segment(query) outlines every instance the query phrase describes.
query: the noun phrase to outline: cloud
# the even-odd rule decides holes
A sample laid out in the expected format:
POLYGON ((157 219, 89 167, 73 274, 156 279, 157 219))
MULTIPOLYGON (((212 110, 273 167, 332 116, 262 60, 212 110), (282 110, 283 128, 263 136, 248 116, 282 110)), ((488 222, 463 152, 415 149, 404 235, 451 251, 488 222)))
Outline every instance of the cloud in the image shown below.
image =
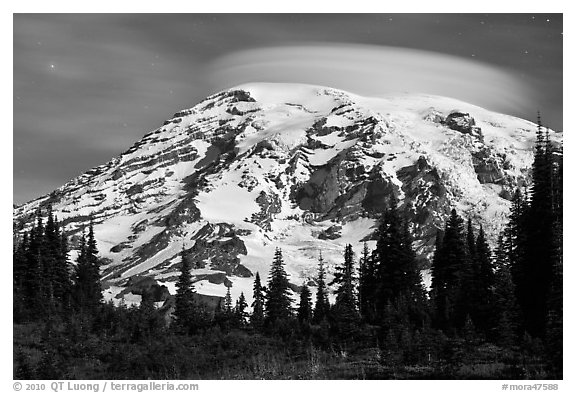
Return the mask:
POLYGON ((238 51, 219 58, 210 65, 210 80, 215 91, 250 82, 282 82, 314 84, 338 88, 362 95, 374 96, 397 92, 424 93, 451 97, 497 111, 515 115, 531 110, 530 91, 511 71, 470 59, 433 52, 405 48, 351 44, 313 44, 309 45, 271 47, 238 51))

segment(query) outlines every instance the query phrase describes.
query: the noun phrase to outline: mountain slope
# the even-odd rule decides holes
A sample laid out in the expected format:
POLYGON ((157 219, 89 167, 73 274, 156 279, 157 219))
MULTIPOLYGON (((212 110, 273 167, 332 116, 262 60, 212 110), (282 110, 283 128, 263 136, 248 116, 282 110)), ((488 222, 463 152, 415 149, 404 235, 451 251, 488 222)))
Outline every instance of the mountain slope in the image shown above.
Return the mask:
MULTIPOLYGON (((359 253, 361 241, 371 241, 377 219, 392 192, 398 196, 412 222, 417 250, 426 268, 426 258, 432 250, 436 229, 443 227, 446 215, 452 207, 484 227, 493 242, 506 219, 511 191, 528 182, 536 125, 526 121, 493 112, 448 98, 420 95, 398 95, 380 98, 367 98, 333 89, 308 85, 254 84, 241 86, 213 95, 192 108, 178 112, 161 127, 143 137, 125 153, 71 181, 48 195, 14 209, 15 230, 23 229, 38 207, 50 203, 69 234, 78 234, 92 215, 100 253, 106 262, 102 272, 108 286, 107 298, 122 293, 128 301, 139 298, 122 290, 132 277, 148 276, 167 286, 173 294, 182 252, 193 261, 199 293, 222 296, 231 283, 234 298, 243 290, 250 299, 253 276, 258 270, 265 280, 275 247, 283 249, 291 282, 297 285, 314 277, 320 248, 330 268, 340 261, 344 244, 351 242, 359 253)), ((556 143, 561 138, 553 133, 556 143)))

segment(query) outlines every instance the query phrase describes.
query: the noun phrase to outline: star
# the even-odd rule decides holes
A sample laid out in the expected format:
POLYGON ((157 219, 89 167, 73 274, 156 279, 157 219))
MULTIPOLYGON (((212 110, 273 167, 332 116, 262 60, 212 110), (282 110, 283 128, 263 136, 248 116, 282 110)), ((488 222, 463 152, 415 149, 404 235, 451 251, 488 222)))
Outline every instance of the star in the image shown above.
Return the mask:
POLYGON ((51 70, 55 70, 56 66, 55 64, 51 63, 49 66, 51 70))

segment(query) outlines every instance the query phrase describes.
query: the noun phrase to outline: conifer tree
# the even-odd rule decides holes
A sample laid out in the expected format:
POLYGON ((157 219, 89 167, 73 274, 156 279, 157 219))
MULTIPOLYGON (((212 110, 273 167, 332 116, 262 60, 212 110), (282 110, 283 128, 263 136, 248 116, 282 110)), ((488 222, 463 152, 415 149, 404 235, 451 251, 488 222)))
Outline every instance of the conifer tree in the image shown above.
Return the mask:
POLYGON ((26 303, 24 288, 24 282, 26 278, 28 239, 26 231, 19 242, 17 239, 13 254, 13 316, 15 322, 20 322, 25 317, 26 303))
POLYGON ((223 309, 224 307, 224 312, 229 316, 231 316, 233 311, 232 299, 230 290, 230 286, 227 286, 227 291, 224 300, 223 309))
POLYGON ((177 328, 183 331, 193 333, 197 327, 195 321, 197 317, 197 307, 195 297, 195 289, 192 281, 192 277, 190 272, 191 266, 189 259, 185 255, 184 250, 183 249, 181 262, 180 275, 176 287, 175 305, 174 316, 177 328))
POLYGON ((402 243, 402 225, 397 208, 397 199, 393 196, 390 200, 390 204, 383 214, 378 231, 378 239, 372 257, 376 266, 376 273, 378 284, 376 292, 377 302, 376 306, 379 315, 383 315, 387 303, 395 300, 401 289, 405 287, 403 265, 407 262, 405 258, 405 250, 402 243))
POLYGON ((468 252, 471 258, 472 259, 473 259, 476 251, 475 240, 475 238, 471 218, 468 218, 467 226, 466 241, 467 239, 468 252))
POLYGON ((480 275, 479 280, 483 286, 482 290, 483 294, 487 293, 494 284, 494 270, 492 260, 492 252, 488 244, 484 230, 482 226, 480 226, 479 234, 476 240, 476 259, 480 275))
MULTIPOLYGON (((425 294, 420 273, 412 245, 412 239, 407 221, 403 219, 397 206, 396 198, 392 196, 389 207, 384 212, 379 228, 376 248, 372 255, 376 285, 374 285, 377 315, 381 322, 389 302, 398 306, 402 305, 405 309, 397 311, 421 320, 424 315, 416 316, 422 312, 422 303, 425 299, 425 294)), ((369 272, 368 273, 368 280, 374 280, 369 272)))
POLYGON ((563 213, 563 195, 562 182, 563 170, 562 158, 560 155, 559 162, 553 171, 553 182, 552 186, 553 190, 553 239, 551 255, 552 263, 552 275, 549 295, 547 301, 547 312, 545 330, 545 346, 547 350, 548 360, 551 369, 555 376, 562 378, 563 362, 563 213))
POLYGON ((328 299, 328 295, 325 281, 326 275, 323 258, 321 252, 319 255, 318 273, 316 299, 314 311, 313 320, 315 323, 319 323, 327 318, 330 309, 330 305, 328 299))
POLYGON ((44 299, 42 298, 44 286, 42 284, 42 255, 44 244, 44 227, 40 209, 38 209, 37 216, 36 225, 32 227, 29 237, 28 248, 26 254, 26 269, 23 281, 23 290, 26 301, 26 307, 35 314, 43 314, 45 309, 44 306, 44 299))
POLYGON ((43 295, 52 308, 54 306, 55 298, 55 288, 57 285, 58 277, 55 269, 58 262, 60 245, 57 225, 53 214, 51 205, 49 205, 47 209, 47 219, 44 234, 44 245, 41 256, 42 262, 42 273, 44 280, 44 293, 43 295))
POLYGON ((527 330, 533 336, 542 337, 544 333, 547 310, 547 298, 551 286, 553 271, 553 262, 552 257, 554 237, 553 226, 553 205, 551 148, 543 136, 541 122, 539 118, 537 133, 537 139, 532 173, 533 179, 531 190, 531 198, 527 218, 527 235, 526 250, 521 264, 522 277, 517 284, 519 293, 518 299, 524 316, 527 330))
POLYGON ((545 330, 545 345, 547 352, 549 364, 555 374, 561 376, 563 367, 563 277, 562 256, 561 254, 556 258, 554 258, 553 273, 550 291, 547 301, 547 310, 545 330))
POLYGON ((366 297, 368 294, 368 285, 367 285, 370 274, 369 267, 369 252, 368 247, 366 242, 363 242, 363 248, 362 255, 359 262, 358 277, 358 297, 359 311, 362 317, 366 318, 367 312, 367 304, 366 297))
POLYGON ((230 288, 230 286, 227 286, 227 291, 223 299, 221 299, 219 303, 219 307, 215 310, 214 320, 224 331, 228 331, 230 328, 238 326, 239 322, 236 317, 235 310, 233 306, 230 288))
POLYGON ((57 275, 57 280, 56 293, 61 302, 62 306, 66 309, 70 307, 71 302, 72 280, 71 274, 73 270, 69 260, 69 253, 68 238, 62 229, 59 241, 60 245, 59 250, 59 256, 55 271, 57 275))
POLYGON ((17 239, 14 249, 13 256, 13 280, 14 290, 21 294, 26 276, 28 244, 28 234, 26 231, 22 236, 20 240, 17 239))
POLYGON ((310 323, 312 316, 312 311, 311 294, 308 285, 304 284, 301 291, 299 305, 297 313, 298 320, 302 323, 310 323))
POLYGON ((78 304, 82 310, 91 310, 102 301, 102 290, 100 280, 100 263, 97 255, 98 253, 94 232, 92 219, 89 225, 89 230, 87 236, 82 235, 80 247, 80 252, 77 260, 76 273, 76 280, 75 284, 78 304))
POLYGON ((492 261, 492 253, 485 237, 485 233, 482 226, 480 226, 479 234, 475 242, 476 248, 473 258, 475 276, 473 286, 474 296, 469 313, 475 326, 482 332, 487 333, 494 328, 495 321, 493 317, 493 306, 494 308, 493 290, 495 282, 494 271, 492 261))
POLYGON ((542 128, 541 120, 539 115, 536 136, 536 142, 532 172, 532 184, 530 188, 529 201, 524 204, 524 209, 518 212, 516 201, 513 201, 509 226, 513 229, 517 229, 522 236, 519 240, 510 235, 512 245, 516 247, 512 262, 512 272, 517 291, 517 297, 523 316, 524 326, 529 334, 536 337, 543 337, 546 329, 546 322, 550 307, 549 298, 553 281, 556 249, 555 212, 559 198, 557 196, 561 189, 555 180, 559 167, 554 161, 553 148, 547 131, 545 137, 542 128))
POLYGON ((495 324, 495 328, 493 336, 498 344, 507 347, 512 346, 516 341, 518 331, 519 311, 516 296, 515 286, 513 281, 509 262, 505 259, 500 258, 506 255, 497 251, 498 256, 497 261, 498 268, 495 273, 494 282, 494 300, 493 309, 495 324))
POLYGON ((292 300, 290 296, 289 283, 287 274, 284 268, 284 263, 281 249, 277 248, 275 254, 270 273, 267 298, 266 303, 266 321, 271 324, 281 320, 289 319, 292 315, 292 300))
POLYGON ((255 278, 253 289, 253 298, 254 300, 252 304, 253 311, 250 317, 250 323, 253 327, 257 329, 263 326, 264 320, 264 311, 265 299, 264 290, 262 286, 260 277, 259 272, 257 272, 255 278))
POLYGON ((240 295, 235 304, 234 313, 236 322, 236 326, 241 328, 245 326, 248 320, 249 315, 246 310, 248 306, 243 291, 240 295))
POLYGON ((330 285, 336 284, 338 286, 336 290, 336 300, 332 312, 334 320, 335 320, 339 330, 343 332, 348 331, 359 321, 359 315, 357 305, 355 289, 355 282, 354 255, 352 245, 348 244, 345 248, 344 257, 344 263, 340 266, 336 266, 336 271, 334 275, 334 279, 330 285))
POLYGON ((86 257, 89 263, 92 283, 93 298, 95 302, 100 302, 102 298, 102 291, 100 281, 100 262, 98 256, 97 244, 95 238, 93 221, 91 218, 89 225, 88 235, 86 241, 86 257))
POLYGON ((432 272, 432 287, 435 310, 435 318, 437 326, 442 329, 450 329, 456 325, 463 326, 466 316, 461 313, 456 314, 456 305, 460 295, 463 269, 468 265, 468 258, 467 247, 463 232, 463 221, 453 209, 447 222, 442 241, 439 249, 437 248, 433 263, 432 272))
MULTIPOLYGON (((45 270, 45 277, 50 280, 49 287, 49 296, 61 306, 67 306, 70 301, 70 292, 71 288, 70 273, 70 264, 68 258, 68 248, 66 236, 61 232, 57 217, 53 215, 52 207, 48 206, 48 215, 45 233, 46 243, 45 262, 44 260, 45 270)), ((99 272, 94 272, 98 274, 96 280, 100 280, 99 272)))

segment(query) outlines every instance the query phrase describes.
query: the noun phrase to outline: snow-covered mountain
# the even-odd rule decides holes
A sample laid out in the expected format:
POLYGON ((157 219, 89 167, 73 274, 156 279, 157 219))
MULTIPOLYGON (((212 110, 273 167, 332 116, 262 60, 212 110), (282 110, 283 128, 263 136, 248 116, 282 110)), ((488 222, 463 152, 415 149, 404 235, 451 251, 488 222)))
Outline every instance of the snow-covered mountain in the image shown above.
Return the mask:
MULTIPOLYGON (((138 297, 122 287, 135 282, 134 277, 151 277, 174 293, 182 251, 194 262, 198 293, 223 296, 229 283, 234 298, 243 290, 250 300, 253 276, 258 270, 265 281, 275 248, 282 247, 291 283, 298 285, 315 277, 319 249, 330 267, 340 262, 344 245, 351 242, 359 254, 362 241, 368 240, 371 247, 378 216, 392 193, 396 194, 413 224, 416 247, 426 269, 426 260, 433 248, 434 236, 452 207, 484 227, 492 242, 506 220, 511 192, 528 181, 536 127, 533 123, 447 98, 424 95, 397 95, 371 99, 334 89, 307 85, 249 84, 215 94, 190 109, 183 110, 107 164, 96 167, 49 194, 14 209, 15 229, 21 230, 39 207, 50 203, 68 233, 77 235, 93 215, 100 254, 106 262, 102 269, 107 297, 138 302, 138 297)), ((552 132, 554 140, 559 143, 561 136, 552 132)))

